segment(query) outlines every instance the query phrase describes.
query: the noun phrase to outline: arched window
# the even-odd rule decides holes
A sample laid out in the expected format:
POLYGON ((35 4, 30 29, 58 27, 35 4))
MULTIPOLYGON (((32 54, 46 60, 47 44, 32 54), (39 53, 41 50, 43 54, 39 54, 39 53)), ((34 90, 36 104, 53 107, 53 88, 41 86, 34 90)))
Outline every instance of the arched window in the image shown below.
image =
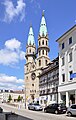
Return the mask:
POLYGON ((44 50, 42 50, 42 54, 44 55, 44 50))
POLYGON ((40 40, 39 42, 39 47, 40 45, 40 40))
POLYGON ((47 42, 46 40, 46 45, 48 45, 47 42))
POLYGON ((39 50, 39 55, 41 55, 41 52, 39 50))
POLYGON ((45 60, 45 64, 47 65, 47 60, 45 60))
POLYGON ((47 49, 46 51, 46 56, 47 54, 47 49))
POLYGON ((29 51, 31 54, 31 49, 29 51))
POLYGON ((44 45, 44 39, 42 42, 42 45, 44 45))
POLYGON ((39 66, 41 66, 41 60, 39 60, 39 66))

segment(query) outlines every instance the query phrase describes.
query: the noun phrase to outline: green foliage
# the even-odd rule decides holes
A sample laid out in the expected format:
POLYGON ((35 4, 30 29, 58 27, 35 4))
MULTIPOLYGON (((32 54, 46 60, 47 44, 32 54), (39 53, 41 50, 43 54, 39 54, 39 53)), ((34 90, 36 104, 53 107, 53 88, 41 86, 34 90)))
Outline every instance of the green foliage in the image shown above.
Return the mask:
POLYGON ((10 94, 9 93, 8 101, 9 103, 12 99, 12 98, 10 94))
POLYGON ((19 95, 17 100, 18 102, 22 100, 22 97, 19 95))

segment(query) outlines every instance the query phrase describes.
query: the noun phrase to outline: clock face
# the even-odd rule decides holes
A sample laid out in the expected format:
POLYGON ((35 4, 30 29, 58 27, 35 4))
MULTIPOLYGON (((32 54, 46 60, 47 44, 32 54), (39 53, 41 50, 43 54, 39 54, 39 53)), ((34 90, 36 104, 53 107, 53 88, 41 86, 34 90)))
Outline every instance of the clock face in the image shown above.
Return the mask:
POLYGON ((33 72, 31 75, 32 80, 35 80, 36 76, 35 72, 34 74, 33 72))

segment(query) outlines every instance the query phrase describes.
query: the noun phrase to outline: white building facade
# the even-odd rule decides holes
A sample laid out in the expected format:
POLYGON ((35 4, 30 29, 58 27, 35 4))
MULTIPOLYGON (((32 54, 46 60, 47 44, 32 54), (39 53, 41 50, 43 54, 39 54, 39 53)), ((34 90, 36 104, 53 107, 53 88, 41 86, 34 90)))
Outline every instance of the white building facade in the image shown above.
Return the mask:
POLYGON ((12 103, 17 103, 18 101, 17 102, 19 95, 22 99, 21 102, 24 103, 25 97, 25 95, 23 91, 18 91, 4 90, 0 90, 0 102, 8 102, 9 96, 10 95, 12 99, 11 102, 12 103))
POLYGON ((59 44, 59 80, 58 95, 58 102, 61 103, 59 102, 63 102, 65 103, 67 107, 72 104, 76 103, 76 25, 74 26, 60 37, 61 38, 57 39, 57 41, 59 44))

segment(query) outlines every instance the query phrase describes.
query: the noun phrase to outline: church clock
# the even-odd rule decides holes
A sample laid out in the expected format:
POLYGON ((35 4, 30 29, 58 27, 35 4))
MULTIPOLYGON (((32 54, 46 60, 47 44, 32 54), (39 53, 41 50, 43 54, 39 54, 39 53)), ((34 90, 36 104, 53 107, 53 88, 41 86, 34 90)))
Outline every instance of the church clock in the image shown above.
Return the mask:
POLYGON ((36 76, 35 72, 34 74, 33 72, 31 75, 32 80, 35 80, 36 76))

